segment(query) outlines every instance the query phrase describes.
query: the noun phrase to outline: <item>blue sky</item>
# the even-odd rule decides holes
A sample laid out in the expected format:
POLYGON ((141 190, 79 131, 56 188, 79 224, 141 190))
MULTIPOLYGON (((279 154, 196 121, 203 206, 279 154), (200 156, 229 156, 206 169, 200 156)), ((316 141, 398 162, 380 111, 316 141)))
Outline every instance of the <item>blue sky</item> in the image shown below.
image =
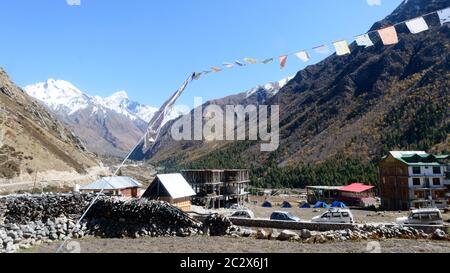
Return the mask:
MULTIPOLYGON (((383 18, 399 5, 402 0, 382 0, 381 6, 370 6, 365 0, 81 0, 81 6, 69 6, 65 0, 0 0, 0 23, 3 38, 0 44, 0 64, 18 85, 23 86, 53 78, 69 81, 86 93, 93 95, 107 96, 119 90, 126 90, 131 99, 157 107, 177 89, 190 72, 220 66, 223 62, 250 57, 262 59, 313 47, 340 39, 349 39, 368 30, 374 22, 383 18)), ((305 67, 304 63, 291 57, 285 70, 280 70, 277 63, 238 68, 210 75, 190 85, 179 102, 183 104, 192 105, 194 96, 200 96, 207 100, 241 92, 256 85, 278 80, 294 74, 305 67)), ((313 54, 313 59, 308 64, 312 64, 324 57, 313 54)))

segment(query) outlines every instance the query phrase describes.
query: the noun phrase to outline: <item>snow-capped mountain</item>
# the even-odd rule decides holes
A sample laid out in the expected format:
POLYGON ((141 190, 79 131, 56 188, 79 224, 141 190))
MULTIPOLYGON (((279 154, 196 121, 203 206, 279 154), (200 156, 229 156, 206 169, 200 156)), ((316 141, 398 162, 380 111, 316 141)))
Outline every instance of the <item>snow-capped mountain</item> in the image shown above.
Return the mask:
POLYGON ((107 109, 126 116, 132 120, 140 119, 148 123, 158 109, 154 107, 147 106, 130 100, 127 93, 124 91, 120 91, 109 97, 103 98, 99 96, 91 96, 84 93, 67 81, 50 79, 47 82, 39 83, 27 86, 24 89, 27 94, 46 104, 52 111, 63 112, 68 115, 72 115, 81 110, 91 107, 96 111, 101 111, 107 109))
MULTIPOLYGON (((83 92, 69 82, 61 80, 50 79, 45 82, 35 84, 24 87, 24 91, 28 94, 44 104, 72 129, 86 144, 89 149, 101 155, 108 155, 121 156, 127 153, 142 136, 146 129, 148 123, 159 109, 130 100, 126 91, 119 91, 108 97, 92 96, 83 92)), ((182 107, 175 107, 164 121, 167 122, 189 112, 189 110, 182 107)))
POLYGON ((285 86, 293 77, 292 75, 292 77, 288 77, 279 81, 275 82, 268 83, 263 85, 260 85, 247 91, 247 98, 251 97, 253 95, 258 92, 265 91, 269 96, 273 96, 277 94, 281 88, 285 86))

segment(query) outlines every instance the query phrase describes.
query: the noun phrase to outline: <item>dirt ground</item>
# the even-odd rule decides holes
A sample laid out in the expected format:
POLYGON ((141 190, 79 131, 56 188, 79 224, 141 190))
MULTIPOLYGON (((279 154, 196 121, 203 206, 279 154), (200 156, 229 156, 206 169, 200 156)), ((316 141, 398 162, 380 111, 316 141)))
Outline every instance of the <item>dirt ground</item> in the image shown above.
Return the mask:
MULTIPOLYGON (((367 242, 351 242, 320 244, 307 244, 292 242, 286 242, 263 240, 259 240, 247 238, 209 237, 199 236, 194 237, 182 238, 179 237, 161 238, 123 239, 87 239, 79 241, 80 245, 80 252, 85 253, 195 253, 305 253, 369 253, 379 249, 382 253, 450 253, 450 242, 446 242, 403 240, 388 240, 379 242, 380 249, 375 242, 375 247, 367 242)), ((57 244, 44 245, 27 250, 26 252, 37 253, 51 253, 55 252, 59 245, 57 244)))
MULTIPOLYGON (((273 204, 273 208, 265 208, 261 206, 267 198, 262 197, 252 196, 250 198, 250 203, 246 206, 254 212, 256 218, 262 218, 269 219, 273 211, 284 211, 289 212, 298 217, 303 221, 309 221, 314 217, 320 215, 326 211, 326 209, 303 209, 299 208, 299 201, 301 198, 297 196, 273 197, 269 197, 267 200, 273 204), (284 200, 290 202, 293 207, 289 209, 280 207, 284 200), (256 201, 256 205, 252 203, 256 201)), ((402 212, 395 211, 393 212, 378 212, 366 210, 352 209, 352 212, 356 222, 361 224, 368 223, 390 223, 395 222, 396 219, 408 215, 408 211, 402 212)), ((445 222, 450 223, 450 213, 444 213, 443 216, 445 222)))

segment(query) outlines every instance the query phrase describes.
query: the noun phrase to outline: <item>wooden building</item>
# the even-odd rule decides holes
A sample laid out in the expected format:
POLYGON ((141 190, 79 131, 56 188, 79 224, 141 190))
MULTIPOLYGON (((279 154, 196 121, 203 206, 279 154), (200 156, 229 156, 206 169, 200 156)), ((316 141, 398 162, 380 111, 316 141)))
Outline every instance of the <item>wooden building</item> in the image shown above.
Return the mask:
POLYGON ((80 192, 84 192, 97 193, 102 191, 106 195, 122 197, 131 198, 138 198, 141 192, 142 184, 136 180, 130 177, 116 176, 118 177, 105 177, 99 180, 93 182, 80 188, 80 192))
POLYGON ((249 194, 248 189, 250 182, 250 175, 248 170, 217 170, 211 169, 209 170, 185 170, 181 172, 185 178, 197 194, 194 198, 194 204, 203 206, 208 209, 225 207, 232 204, 241 204, 248 201, 249 194))
POLYGON ((153 200, 165 201, 182 210, 188 212, 192 210, 192 196, 196 195, 195 191, 191 187, 181 174, 163 174, 157 176, 143 195, 142 198, 145 198, 153 200))
POLYGON ((412 208, 423 208, 432 207, 443 208, 447 207, 448 200, 446 196, 447 190, 444 184, 445 176, 445 166, 441 161, 449 156, 437 156, 426 153, 422 151, 410 151, 404 152, 394 151, 383 158, 379 164, 380 190, 380 194, 383 208, 390 210, 408 210, 412 208))

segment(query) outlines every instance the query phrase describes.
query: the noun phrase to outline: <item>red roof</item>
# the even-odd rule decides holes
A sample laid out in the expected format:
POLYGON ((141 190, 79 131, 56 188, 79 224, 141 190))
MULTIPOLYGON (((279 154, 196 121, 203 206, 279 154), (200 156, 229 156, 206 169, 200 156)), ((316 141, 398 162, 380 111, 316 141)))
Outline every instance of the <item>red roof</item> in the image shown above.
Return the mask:
POLYGON ((361 193, 370 190, 374 188, 374 186, 370 186, 360 183, 355 183, 350 185, 342 187, 338 190, 346 192, 361 193))

